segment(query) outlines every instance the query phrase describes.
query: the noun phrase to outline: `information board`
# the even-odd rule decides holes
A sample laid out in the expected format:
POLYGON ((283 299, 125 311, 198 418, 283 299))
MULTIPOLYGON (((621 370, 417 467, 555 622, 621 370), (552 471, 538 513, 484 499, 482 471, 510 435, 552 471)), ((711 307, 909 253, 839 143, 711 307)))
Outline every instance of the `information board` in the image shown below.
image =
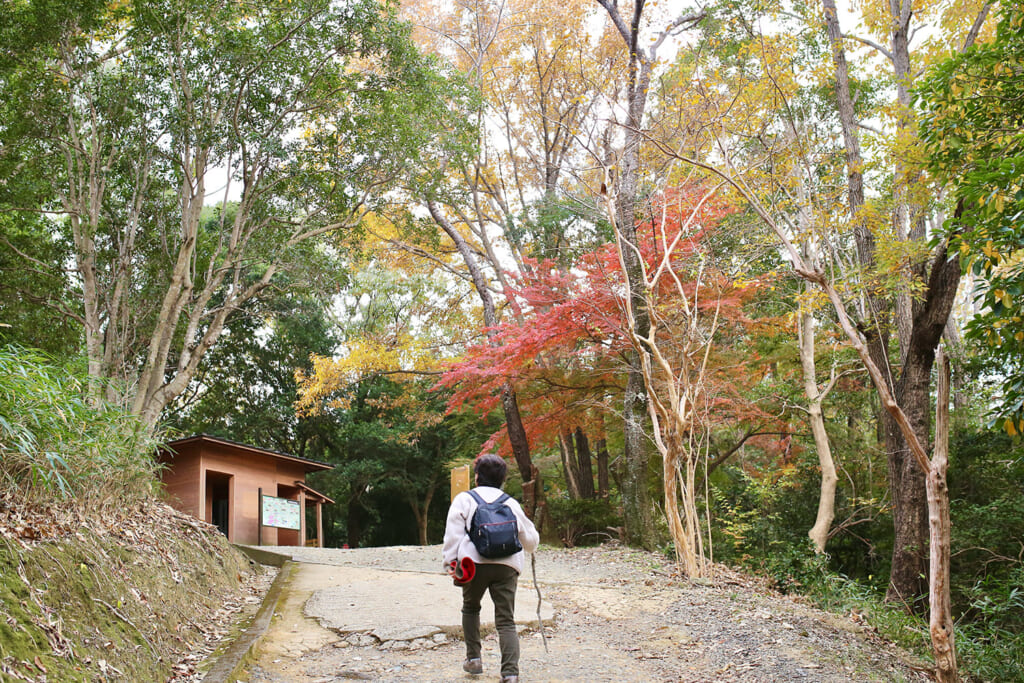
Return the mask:
POLYGON ((471 488, 470 484, 471 474, 471 466, 468 464, 451 469, 450 492, 451 498, 453 501, 457 494, 462 492, 467 491, 471 488))
POLYGON ((263 525, 273 527, 296 530, 300 530, 300 506, 299 501, 264 495, 261 500, 262 518, 263 525))

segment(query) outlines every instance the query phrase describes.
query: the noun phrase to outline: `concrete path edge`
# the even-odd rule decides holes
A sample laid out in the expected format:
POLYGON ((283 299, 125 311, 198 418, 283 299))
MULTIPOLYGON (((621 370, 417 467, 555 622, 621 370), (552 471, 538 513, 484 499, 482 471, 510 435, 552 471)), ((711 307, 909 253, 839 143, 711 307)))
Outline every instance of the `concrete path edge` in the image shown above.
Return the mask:
POLYGON ((280 568, 288 561, 292 559, 291 556, 256 546, 251 546, 233 543, 231 545, 246 555, 251 559, 261 564, 280 568))
POLYGON ((249 663, 250 656, 269 628, 270 624, 286 585, 290 580, 296 563, 287 556, 253 547, 237 545, 236 547, 252 559, 262 564, 279 567, 280 571, 268 591, 250 626, 231 643, 202 679, 204 683, 227 683, 236 680, 245 665, 249 663))

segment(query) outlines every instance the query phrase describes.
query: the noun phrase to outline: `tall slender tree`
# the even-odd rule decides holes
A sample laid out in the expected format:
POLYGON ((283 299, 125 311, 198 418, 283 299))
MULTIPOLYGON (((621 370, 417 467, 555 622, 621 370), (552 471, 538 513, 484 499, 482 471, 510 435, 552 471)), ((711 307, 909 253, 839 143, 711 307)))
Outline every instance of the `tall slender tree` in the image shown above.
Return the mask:
MULTIPOLYGON (((272 2, 214 4, 184 0, 149 0, 127 4, 112 3, 91 27, 71 24, 54 47, 19 63, 0 84, 15 120, 0 131, 5 157, 18 159, 28 177, 48 180, 37 206, 7 205, 14 218, 46 212, 71 255, 81 299, 64 309, 82 326, 93 393, 127 405, 152 427, 165 407, 186 389, 208 350, 217 342, 230 315, 266 289, 304 253, 299 246, 355 226, 370 207, 387 200, 388 189, 429 172, 447 139, 437 131, 462 129, 449 105, 460 98, 431 61, 418 53, 392 8, 372 0, 337 5, 306 0, 285 6, 272 2), (216 224, 205 224, 200 217, 210 197, 237 202, 216 224), (12 99, 14 87, 37 96, 12 99)), ((64 262, 42 265, 59 271, 64 262)))
MULTIPOLYGON (((593 135, 594 95, 605 76, 593 55, 600 54, 587 32, 569 28, 581 19, 578 9, 569 5, 554 7, 536 0, 457 2, 440 11, 431 3, 405 2, 405 11, 421 28, 421 44, 455 62, 480 94, 480 106, 475 116, 480 134, 476 158, 449 163, 450 193, 437 193, 427 198, 428 211, 443 235, 461 257, 464 280, 472 285, 481 303, 485 327, 495 327, 506 315, 518 315, 508 295, 510 272, 527 270, 530 257, 569 259, 574 240, 573 229, 583 230, 563 198, 564 186, 577 170, 581 153, 580 138, 593 135)), ((524 502, 530 514, 534 514, 541 489, 514 382, 501 387, 501 408, 507 424, 507 439, 525 485, 524 502)), ((576 442, 562 438, 563 450, 576 442)))
MULTIPOLYGON (((634 2, 630 13, 623 13, 616 0, 596 0, 605 10, 622 41, 627 55, 626 81, 624 85, 624 115, 620 121, 623 144, 615 163, 609 164, 607 182, 601 186, 615 194, 615 225, 625 243, 624 262, 631 302, 632 328, 640 339, 647 337, 650 325, 640 263, 637 254, 636 224, 638 219, 637 203, 642 192, 641 146, 644 140, 644 120, 653 71, 658 62, 658 53, 666 40, 692 28, 704 18, 704 11, 684 11, 669 20, 665 29, 649 29, 644 0, 634 2)), ((644 423, 647 410, 640 349, 630 360, 623 409, 625 454, 625 470, 622 493, 627 537, 648 547, 655 542, 650 491, 647 483, 648 453, 644 436, 644 423)))
MULTIPOLYGON (((917 290, 900 289, 892 300, 869 290, 864 325, 867 347, 874 364, 882 370, 890 392, 906 414, 918 441, 928 443, 931 433, 931 385, 935 356, 956 296, 960 278, 959 254, 949 251, 947 239, 929 252, 926 248, 929 211, 922 198, 929 192, 918 166, 907 161, 909 145, 916 136, 915 115, 911 107, 910 92, 921 59, 910 52, 910 38, 915 14, 910 0, 889 1, 869 14, 869 26, 889 39, 887 48, 867 38, 861 39, 888 61, 896 91, 893 153, 891 157, 893 184, 891 223, 896 239, 919 247, 922 254, 909 258, 908 280, 922 284, 917 290), (898 357, 891 359, 888 344, 894 323, 899 347, 898 357)), ((890 411, 881 413, 888 455, 895 535, 888 599, 914 605, 927 593, 924 581, 928 571, 928 511, 925 478, 905 434, 890 411)), ((845 42, 834 0, 822 0, 822 8, 834 65, 836 101, 847 158, 847 197, 861 267, 870 274, 879 271, 879 240, 865 218, 864 165, 845 42)), ((952 37, 956 48, 964 49, 973 44, 988 13, 991 2, 971 2, 966 33, 952 37)))

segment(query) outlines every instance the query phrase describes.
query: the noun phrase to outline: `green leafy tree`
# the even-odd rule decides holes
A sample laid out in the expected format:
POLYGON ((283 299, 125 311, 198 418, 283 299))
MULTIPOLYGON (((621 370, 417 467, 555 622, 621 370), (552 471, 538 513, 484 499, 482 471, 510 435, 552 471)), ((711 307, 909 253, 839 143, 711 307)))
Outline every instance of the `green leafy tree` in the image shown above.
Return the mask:
MULTIPOLYGON (((16 223, 45 213, 72 266, 77 299, 63 306, 82 325, 92 394, 125 405, 152 428, 165 407, 184 392, 233 313, 261 295, 308 254, 304 247, 355 227, 367 211, 391 201, 393 191, 411 182, 428 182, 449 137, 437 133, 462 130, 455 110, 461 94, 410 42, 408 26, 397 20, 393 7, 373 0, 340 3, 306 0, 284 4, 268 1, 214 4, 189 0, 145 0, 110 4, 92 24, 65 23, 59 38, 5 71, 0 89, 9 117, 0 131, 5 177, 0 203, 16 223), (211 196, 238 204, 214 224, 204 223, 201 212, 211 196), (24 180, 31 183, 37 201, 26 204, 24 180)), ((56 272, 68 263, 49 263, 39 254, 15 252, 13 257, 56 272)))
POLYGON ((194 378, 191 386, 168 411, 167 427, 185 433, 205 433, 318 460, 330 459, 336 435, 336 422, 328 415, 298 416, 294 407, 297 396, 295 377, 296 370, 310 370, 310 354, 330 354, 337 343, 328 311, 330 299, 316 295, 309 282, 287 282, 271 296, 255 301, 229 320, 220 343, 210 352, 194 378))
POLYGON ((426 545, 430 540, 430 520, 443 520, 446 499, 432 506, 436 496, 447 493, 447 462, 455 455, 452 435, 444 420, 444 401, 429 391, 429 384, 421 382, 396 382, 384 377, 372 377, 338 393, 345 406, 328 411, 338 422, 336 449, 330 458, 335 470, 311 477, 311 483, 339 502, 338 506, 329 507, 325 516, 325 535, 329 544, 348 543, 351 547, 415 542, 426 545))
MULTIPOLYGON (((446 500, 433 502, 447 492, 446 463, 466 453, 465 443, 477 446, 485 438, 477 428, 459 436, 451 425, 461 422, 457 416, 445 417, 445 398, 429 391, 439 360, 448 355, 469 324, 458 290, 453 291, 443 272, 421 270, 419 259, 411 261, 386 249, 386 241, 365 240, 359 258, 350 262, 356 272, 331 304, 339 341, 332 353, 319 352, 312 357, 313 370, 299 373, 299 400, 296 405, 302 415, 334 423, 330 448, 323 458, 335 465, 335 470, 311 477, 311 482, 340 503, 325 513, 325 536, 329 543, 357 545, 418 542, 426 543, 444 515, 446 500)), ((378 234, 389 226, 369 219, 368 226, 378 234)))
POLYGON ((954 239, 965 269, 974 276, 980 312, 969 323, 969 336, 981 343, 989 374, 1001 379, 1001 403, 996 415, 999 426, 1012 436, 1024 432, 1024 236, 1024 8, 1015 3, 1002 4, 995 40, 980 44, 933 67, 916 90, 922 110, 921 131, 930 171, 949 184, 951 212, 959 216, 954 239))
POLYGON ((22 65, 42 54, 52 54, 64 37, 72 32, 94 26, 106 7, 106 0, 71 0, 64 2, 49 0, 14 0, 4 5, 3 20, 0 24, 0 89, 6 94, 0 101, 0 342, 41 349, 55 357, 66 358, 77 354, 81 339, 80 327, 64 304, 74 297, 70 272, 55 265, 70 263, 69 245, 55 239, 42 213, 28 213, 15 218, 9 212, 16 207, 40 208, 44 201, 47 183, 39 168, 32 168, 6 143, 12 137, 38 129, 33 122, 20 115, 26 101, 38 96, 22 65))
POLYGON ((57 358, 65 359, 77 356, 81 346, 81 329, 64 304, 75 294, 69 273, 50 265, 67 262, 69 255, 66 245, 54 240, 43 220, 12 221, 9 216, 0 215, 0 342, 39 349, 57 358), (23 258, 21 254, 33 254, 32 260, 23 258))
POLYGON ((52 50, 62 40, 75 31, 95 29, 110 4, 110 0, 11 0, 4 5, 4 21, 0 28, 0 73, 7 73, 21 61, 41 51, 52 50))

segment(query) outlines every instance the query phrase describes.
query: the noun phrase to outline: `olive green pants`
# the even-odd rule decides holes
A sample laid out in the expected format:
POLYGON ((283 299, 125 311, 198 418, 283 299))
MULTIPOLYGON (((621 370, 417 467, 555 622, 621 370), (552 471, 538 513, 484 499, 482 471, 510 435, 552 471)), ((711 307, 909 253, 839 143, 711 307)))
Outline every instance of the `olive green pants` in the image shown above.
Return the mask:
POLYGON ((519 675, 518 665, 520 654, 519 641, 514 618, 515 600, 519 573, 511 567, 499 564, 478 564, 472 581, 462 587, 463 593, 462 621, 467 654, 467 659, 481 658, 480 622, 481 600, 488 590, 494 606, 496 631, 498 632, 501 655, 501 676, 519 675))

